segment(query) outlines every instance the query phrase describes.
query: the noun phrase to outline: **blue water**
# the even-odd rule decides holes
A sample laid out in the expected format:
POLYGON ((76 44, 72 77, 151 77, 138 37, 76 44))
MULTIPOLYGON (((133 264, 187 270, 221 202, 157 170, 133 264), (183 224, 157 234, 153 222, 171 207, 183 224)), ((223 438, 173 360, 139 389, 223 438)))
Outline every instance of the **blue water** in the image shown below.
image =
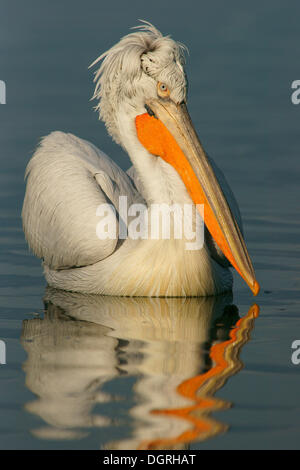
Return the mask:
POLYGON ((0 19, 0 77, 7 85, 7 104, 0 106, 0 166, 0 339, 6 343, 6 365, 0 365, 0 449, 155 448, 225 449, 250 448, 299 448, 300 367, 291 362, 292 342, 300 338, 299 299, 299 190, 300 106, 291 103, 291 83, 300 78, 298 54, 300 4, 296 1, 262 0, 245 3, 236 0, 203 2, 153 1, 146 5, 141 2, 68 1, 52 2, 2 0, 0 19), (245 284, 235 275, 233 298, 226 296, 219 299, 157 300, 103 299, 47 290, 40 263, 28 250, 22 231, 20 215, 24 193, 24 169, 40 137, 54 130, 68 131, 90 140, 106 152, 125 170, 129 165, 128 157, 112 142, 92 109, 93 76, 87 66, 137 23, 139 18, 148 19, 165 33, 186 44, 190 51, 187 68, 190 83, 189 110, 205 148, 223 170, 239 202, 243 217, 247 243, 262 290, 254 300, 245 284), (218 370, 210 355, 226 341, 226 364, 218 370), (257 318, 249 310, 254 301, 261 307, 257 318), (194 387, 194 396, 187 393, 194 387))

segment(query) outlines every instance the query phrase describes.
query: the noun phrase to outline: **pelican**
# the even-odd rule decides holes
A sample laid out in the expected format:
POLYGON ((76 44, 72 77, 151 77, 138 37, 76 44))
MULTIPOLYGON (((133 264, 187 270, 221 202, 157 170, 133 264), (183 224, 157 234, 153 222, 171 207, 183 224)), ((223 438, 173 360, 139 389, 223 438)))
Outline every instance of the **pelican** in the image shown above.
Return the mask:
MULTIPOLYGON (((233 279, 230 266, 234 267, 256 296, 260 288, 244 241, 240 212, 232 192, 221 171, 205 152, 196 133, 187 109, 187 79, 185 71, 185 46, 162 34, 151 24, 145 21, 100 56, 91 66, 101 63, 95 74, 95 88, 94 97, 98 102, 96 108, 110 135, 128 153, 133 165, 126 173, 93 144, 71 134, 56 131, 43 138, 26 169, 27 184, 22 214, 25 236, 33 253, 42 259, 46 280, 50 286, 64 290, 94 294, 126 296, 204 296, 215 295, 232 290, 233 279), (120 217, 118 203, 124 195, 129 206, 133 204, 146 205, 146 214, 150 218, 155 205, 159 204, 200 207, 205 226, 204 244, 197 250, 186 249, 186 235, 178 239, 173 235, 168 239, 161 237, 120 237, 118 230, 115 237, 99 237, 97 230, 99 219, 98 208, 104 205, 112 206, 111 215, 117 228, 125 221, 120 217)), ((176 213, 172 220, 176 222, 176 213)), ((195 214, 192 221, 195 226, 195 214)))

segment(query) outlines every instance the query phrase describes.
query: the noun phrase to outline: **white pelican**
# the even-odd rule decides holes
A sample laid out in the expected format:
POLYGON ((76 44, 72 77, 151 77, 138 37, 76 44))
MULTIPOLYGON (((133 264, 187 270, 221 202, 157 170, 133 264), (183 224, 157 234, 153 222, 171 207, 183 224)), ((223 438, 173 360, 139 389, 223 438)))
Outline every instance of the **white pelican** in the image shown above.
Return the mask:
POLYGON ((164 37, 151 23, 144 22, 136 31, 124 37, 114 46, 98 58, 92 65, 103 61, 95 76, 96 87, 94 97, 99 100, 97 107, 110 135, 128 153, 134 166, 126 173, 94 145, 73 135, 61 132, 53 132, 42 140, 26 169, 27 185, 22 215, 25 235, 32 251, 42 259, 46 278, 49 285, 66 290, 89 293, 130 296, 202 296, 218 294, 232 289, 232 275, 228 268, 232 264, 256 295, 260 289, 243 239, 239 209, 232 193, 221 172, 204 151, 194 129, 186 107, 187 82, 184 66, 184 46, 168 37, 164 37), (206 230, 205 243, 201 249, 190 251, 186 249, 185 238, 134 239, 117 237, 100 240, 95 232, 99 219, 96 208, 105 203, 113 204, 116 209, 115 221, 118 225, 118 196, 127 196, 128 204, 144 202, 150 215, 153 204, 202 204, 204 208, 204 219, 206 230))

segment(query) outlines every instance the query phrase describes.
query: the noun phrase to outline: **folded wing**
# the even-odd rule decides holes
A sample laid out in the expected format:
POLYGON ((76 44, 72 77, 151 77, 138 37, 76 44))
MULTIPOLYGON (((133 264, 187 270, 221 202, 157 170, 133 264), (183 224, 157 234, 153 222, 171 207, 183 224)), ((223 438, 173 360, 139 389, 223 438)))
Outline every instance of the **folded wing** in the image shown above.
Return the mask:
POLYGON ((116 226, 118 226, 118 195, 127 195, 129 205, 137 198, 137 192, 128 176, 108 157, 92 144, 73 135, 60 132, 54 132, 44 138, 29 163, 26 171, 27 185, 22 214, 25 235, 31 249, 39 257, 43 259, 46 265, 53 269, 63 269, 93 264, 107 257, 115 251, 118 242, 118 238, 100 240, 95 232, 100 219, 96 212, 100 204, 112 204, 116 209, 116 226))

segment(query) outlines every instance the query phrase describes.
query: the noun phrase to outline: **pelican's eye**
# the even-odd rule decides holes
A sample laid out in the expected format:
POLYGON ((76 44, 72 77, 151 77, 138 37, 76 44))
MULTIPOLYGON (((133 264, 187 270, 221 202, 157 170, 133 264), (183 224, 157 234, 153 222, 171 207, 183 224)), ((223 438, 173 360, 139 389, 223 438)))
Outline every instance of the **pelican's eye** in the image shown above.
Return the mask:
POLYGON ((157 90, 158 96, 162 98, 166 98, 169 97, 170 93, 170 91, 166 84, 161 82, 158 82, 157 86, 157 90))

